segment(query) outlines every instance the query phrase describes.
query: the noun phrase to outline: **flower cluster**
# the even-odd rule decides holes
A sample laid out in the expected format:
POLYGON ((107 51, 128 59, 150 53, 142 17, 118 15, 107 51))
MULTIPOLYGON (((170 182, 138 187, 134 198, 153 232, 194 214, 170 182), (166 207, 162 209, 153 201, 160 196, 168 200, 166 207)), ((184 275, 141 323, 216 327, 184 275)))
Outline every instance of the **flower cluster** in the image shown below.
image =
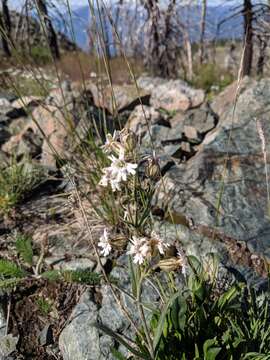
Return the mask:
POLYGON ((108 229, 104 229, 103 235, 100 238, 100 242, 99 240, 98 245, 101 249, 100 253, 101 253, 102 256, 108 256, 110 253, 112 249, 112 247, 109 240, 109 234, 107 230, 108 229))
POLYGON ((117 132, 112 136, 108 133, 105 145, 103 147, 103 151, 106 153, 114 152, 119 156, 111 155, 108 157, 112 164, 108 167, 105 167, 102 171, 103 175, 99 183, 100 186, 107 187, 109 184, 111 187, 113 192, 121 190, 121 183, 127 181, 129 175, 136 175, 137 164, 128 162, 125 159, 125 155, 126 149, 121 143, 117 142, 117 132))
MULTIPOLYGON (((139 265, 143 264, 145 260, 150 258, 157 251, 162 255, 164 255, 165 249, 169 248, 169 244, 165 243, 155 232, 151 232, 151 237, 141 237, 133 236, 130 240, 131 245, 130 250, 126 253, 133 257, 134 263, 139 265)), ((107 229, 104 229, 104 233, 100 238, 98 245, 101 249, 101 255, 108 256, 112 249, 111 243, 107 229)))

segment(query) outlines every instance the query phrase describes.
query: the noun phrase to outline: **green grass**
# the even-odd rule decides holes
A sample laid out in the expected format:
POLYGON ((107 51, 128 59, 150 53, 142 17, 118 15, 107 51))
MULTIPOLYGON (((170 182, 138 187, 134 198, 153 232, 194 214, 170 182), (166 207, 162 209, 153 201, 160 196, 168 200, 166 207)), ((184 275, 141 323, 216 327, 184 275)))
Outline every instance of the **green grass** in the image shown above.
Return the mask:
POLYGON ((43 182, 46 180, 45 172, 41 166, 34 165, 27 161, 18 162, 13 160, 10 165, 0 170, 0 214, 7 214, 17 205, 23 200, 36 188, 43 182))
POLYGON ((233 81, 233 76, 229 73, 222 69, 217 65, 209 63, 203 65, 195 67, 195 74, 193 80, 189 83, 195 87, 204 89, 207 93, 211 92, 211 88, 215 85, 218 89, 218 91, 221 91, 233 81))

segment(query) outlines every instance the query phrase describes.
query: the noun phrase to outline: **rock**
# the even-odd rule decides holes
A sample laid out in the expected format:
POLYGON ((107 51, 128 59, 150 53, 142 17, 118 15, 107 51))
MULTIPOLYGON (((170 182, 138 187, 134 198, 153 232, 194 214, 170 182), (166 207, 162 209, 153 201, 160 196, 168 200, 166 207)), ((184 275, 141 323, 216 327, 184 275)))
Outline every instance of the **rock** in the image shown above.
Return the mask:
POLYGON ((185 141, 181 142, 181 150, 186 153, 191 153, 192 151, 191 146, 189 142, 183 142, 185 141))
POLYGON ((42 98, 37 96, 24 96, 12 102, 11 106, 15 109, 27 108, 39 105, 40 101, 41 103, 42 98))
POLYGON ((227 109, 228 111, 228 108, 232 107, 235 101, 236 95, 237 97, 237 92, 242 93, 247 89, 255 84, 255 80, 248 77, 246 77, 241 81, 239 85, 237 80, 231 84, 224 89, 219 95, 215 97, 211 104, 211 107, 215 113, 219 116, 222 116, 227 109))
POLYGON ((39 335, 39 342, 41 346, 44 346, 49 345, 54 343, 53 330, 52 325, 48 324, 41 330, 41 331, 39 335))
POLYGON ((9 139, 10 135, 10 134, 5 126, 1 126, 1 123, 0 126, 0 147, 3 144, 9 139))
POLYGON ((158 86, 165 84, 167 81, 167 80, 163 78, 157 77, 142 76, 137 79, 137 83, 138 87, 150 93, 151 94, 154 89, 158 86))
POLYGON ((145 106, 137 105, 133 111, 130 115, 127 122, 126 127, 131 130, 139 136, 143 136, 147 131, 149 126, 154 125, 152 124, 157 124, 162 121, 162 117, 160 113, 156 110, 154 108, 147 106, 145 106))
POLYGON ((192 126, 189 126, 185 125, 184 128, 184 135, 190 140, 192 140, 196 142, 200 142, 200 137, 198 132, 196 128, 192 126))
POLYGON ((185 113, 183 112, 177 112, 169 121, 172 129, 173 128, 176 126, 179 126, 179 124, 183 124, 184 122, 185 117, 185 113))
POLYGON ((14 336, 10 334, 0 338, 0 360, 5 360, 7 356, 11 355, 15 350, 16 352, 16 348, 19 338, 14 336))
POLYGON ((71 315, 69 324, 65 327, 60 336, 59 343, 60 350, 64 360, 99 360, 103 359, 100 348, 99 331, 91 325, 98 320, 98 312, 97 307, 93 302, 91 298, 91 294, 88 290, 82 297, 80 303, 76 306, 71 315))
POLYGON ((116 111, 121 112, 127 110, 133 110, 136 106, 140 104, 140 97, 143 104, 147 105, 149 103, 150 93, 139 88, 139 95, 135 85, 124 85, 126 84, 120 86, 116 85, 113 86, 113 92, 110 86, 101 87, 94 84, 89 84, 88 87, 92 94, 95 106, 108 110, 113 115, 116 111))
POLYGON ((188 84, 181 80, 170 80, 170 81, 155 87, 152 92, 151 96, 150 103, 155 109, 163 109, 170 112, 175 111, 183 111, 200 106, 204 102, 205 94, 203 90, 195 90, 188 86, 188 84))
MULTIPOLYGON (((46 106, 46 108, 39 106, 34 110, 32 115, 41 128, 43 133, 46 137, 48 141, 45 140, 43 141, 41 161, 43 165, 54 167, 56 163, 55 156, 56 158, 56 154, 60 157, 64 155, 66 150, 66 141, 69 133, 68 129, 70 126, 67 122, 63 113, 60 109, 51 105, 46 106), (48 142, 49 140, 50 146, 48 142)), ((34 120, 30 126, 34 132, 40 134, 39 129, 34 120)))
POLYGON ((183 120, 183 125, 195 128, 200 136, 203 138, 206 134, 207 133, 213 129, 214 129, 218 122, 218 117, 213 111, 210 106, 206 104, 197 109, 191 110, 187 112, 183 120))
POLYGON ((79 259, 75 259, 68 261, 64 261, 57 264, 57 266, 54 266, 54 268, 58 268, 64 270, 76 270, 80 269, 87 270, 93 270, 97 263, 87 258, 77 258, 79 259))
MULTIPOLYGON (((266 150, 269 154, 270 127, 267 112, 269 108, 270 88, 270 79, 265 79, 255 83, 241 94, 238 99, 233 123, 233 106, 222 115, 216 128, 207 134, 200 148, 199 152, 186 163, 172 167, 166 174, 163 180, 164 186, 156 195, 155 206, 165 209, 169 207, 172 213, 178 218, 184 217, 192 220, 194 227, 202 230, 211 236, 213 228, 221 238, 230 242, 241 242, 247 245, 247 251, 262 256, 270 262, 270 224, 268 212, 267 195, 265 181, 265 167, 262 154, 261 143, 256 127, 256 118, 260 120, 264 129, 264 135, 266 139, 266 150), (219 213, 217 215, 217 205, 220 200, 219 213), (224 166, 227 162, 227 172, 224 173, 224 166), (230 133, 230 143, 227 142, 230 133), (223 179, 225 173, 225 176, 223 189, 223 179)), ((250 254, 247 262, 251 262, 250 254)))
POLYGON ((9 102, 6 98, 2 98, 1 96, 0 101, 0 113, 3 113, 3 109, 7 109, 11 107, 11 105, 10 100, 9 102))
POLYGON ((14 154, 18 157, 29 155, 33 158, 41 154, 43 140, 42 139, 38 134, 35 134, 31 128, 27 128, 27 129, 20 133, 20 134, 12 136, 2 147, 3 151, 11 155, 14 154))
POLYGON ((23 108, 13 108, 7 112, 6 115, 8 118, 12 119, 16 119, 23 116, 27 116, 27 113, 25 109, 23 108))
POLYGON ((6 316, 3 309, 1 305, 0 306, 0 338, 4 337, 6 333, 6 316))

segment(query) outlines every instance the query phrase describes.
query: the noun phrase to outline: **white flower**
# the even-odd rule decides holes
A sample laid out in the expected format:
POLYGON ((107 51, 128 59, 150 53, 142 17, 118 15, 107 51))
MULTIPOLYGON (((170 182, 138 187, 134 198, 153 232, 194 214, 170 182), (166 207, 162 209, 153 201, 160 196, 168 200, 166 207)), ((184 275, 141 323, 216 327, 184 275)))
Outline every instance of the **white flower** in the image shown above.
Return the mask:
POLYGON ((133 263, 141 265, 144 261, 146 257, 147 257, 151 250, 147 238, 140 238, 133 236, 131 240, 130 240, 132 244, 128 253, 129 254, 133 256, 133 263))
POLYGON ((119 157, 118 158, 113 155, 109 156, 110 161, 111 159, 111 164, 110 166, 103 169, 104 174, 101 179, 99 183, 99 185, 106 187, 110 184, 112 188, 113 191, 120 190, 120 183, 122 182, 126 182, 129 175, 135 175, 136 173, 137 164, 130 163, 126 162, 124 156, 125 156, 124 149, 121 148, 119 153, 119 157))
POLYGON ((106 141, 104 145, 100 147, 103 149, 104 153, 109 153, 118 149, 120 145, 117 141, 119 137, 119 131, 114 131, 113 136, 109 133, 106 136, 106 141))
POLYGON ((152 244, 157 247, 158 250, 161 255, 164 255, 165 249, 166 249, 171 245, 168 243, 164 242, 164 240, 154 231, 152 231, 151 236, 152 244))
POLYGON ((178 258, 181 262, 181 270, 183 275, 185 276, 187 273, 187 262, 186 257, 183 251, 179 249, 177 252, 177 256, 178 258))
POLYGON ((106 256, 108 256, 111 251, 112 248, 109 242, 109 235, 107 229, 104 229, 103 235, 100 238, 100 242, 99 240, 98 246, 102 249, 101 251, 101 255, 106 256))

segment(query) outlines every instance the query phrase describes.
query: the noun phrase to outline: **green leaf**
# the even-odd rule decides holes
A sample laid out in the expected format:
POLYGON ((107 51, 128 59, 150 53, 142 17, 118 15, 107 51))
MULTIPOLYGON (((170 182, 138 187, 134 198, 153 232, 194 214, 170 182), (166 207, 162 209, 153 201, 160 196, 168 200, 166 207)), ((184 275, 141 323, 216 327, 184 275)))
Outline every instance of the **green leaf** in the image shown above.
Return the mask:
POLYGON ((171 310, 170 317, 171 315, 171 320, 175 329, 177 330, 178 328, 178 322, 179 306, 178 299, 175 299, 175 300, 172 305, 171 310))
POLYGON ((15 246, 18 253, 22 258, 24 262, 31 266, 33 265, 33 251, 32 247, 31 240, 30 238, 24 235, 19 235, 16 240, 15 246))
POLYGON ((19 267, 14 263, 8 260, 2 259, 0 259, 0 276, 2 275, 3 277, 12 278, 23 278, 26 274, 26 272, 19 267))
POLYGON ((218 344, 216 339, 209 339, 205 341, 203 347, 204 356, 204 360, 215 360, 217 355, 220 353, 221 349, 222 348, 217 346, 218 344))
POLYGON ((192 255, 190 255, 186 258, 188 258, 188 262, 194 273, 198 275, 199 273, 200 275, 203 269, 201 262, 194 256, 192 255))
POLYGON ((58 281, 60 281, 62 278, 61 272, 57 270, 52 270, 44 272, 41 274, 41 278, 42 277, 48 280, 53 282, 58 281))
POLYGON ((187 310, 188 310, 186 301, 184 297, 180 295, 177 300, 178 300, 179 307, 178 316, 178 326, 183 332, 186 324, 186 314, 187 310))
POLYGON ((218 301, 218 306, 220 311, 222 311, 233 303, 234 300, 240 296, 239 291, 235 286, 234 286, 221 296, 218 301))
POLYGON ((114 338, 117 342, 121 344, 125 347, 134 355, 140 358, 145 360, 149 360, 151 359, 149 355, 142 353, 138 351, 128 344, 123 338, 123 337, 118 334, 106 326, 106 325, 98 323, 93 323, 92 326, 102 331, 109 336, 114 338))
POLYGON ((111 352, 113 356, 116 360, 126 360, 126 358, 121 352, 114 348, 111 348, 111 352))
POLYGON ((13 288, 18 285, 21 280, 22 279, 14 278, 9 278, 11 279, 0 280, 0 289, 5 291, 6 290, 12 289, 13 288))
POLYGON ((85 284, 90 285, 97 285, 100 283, 101 275, 97 273, 91 271, 87 269, 79 269, 75 270, 67 270, 62 272, 62 275, 65 281, 73 283, 85 284))
POLYGON ((172 304, 179 295, 179 292, 177 292, 170 298, 164 306, 160 317, 159 320, 157 328, 155 332, 154 340, 153 341, 153 346, 155 352, 160 339, 163 332, 164 324, 166 319, 166 315, 167 315, 170 308, 172 304))

